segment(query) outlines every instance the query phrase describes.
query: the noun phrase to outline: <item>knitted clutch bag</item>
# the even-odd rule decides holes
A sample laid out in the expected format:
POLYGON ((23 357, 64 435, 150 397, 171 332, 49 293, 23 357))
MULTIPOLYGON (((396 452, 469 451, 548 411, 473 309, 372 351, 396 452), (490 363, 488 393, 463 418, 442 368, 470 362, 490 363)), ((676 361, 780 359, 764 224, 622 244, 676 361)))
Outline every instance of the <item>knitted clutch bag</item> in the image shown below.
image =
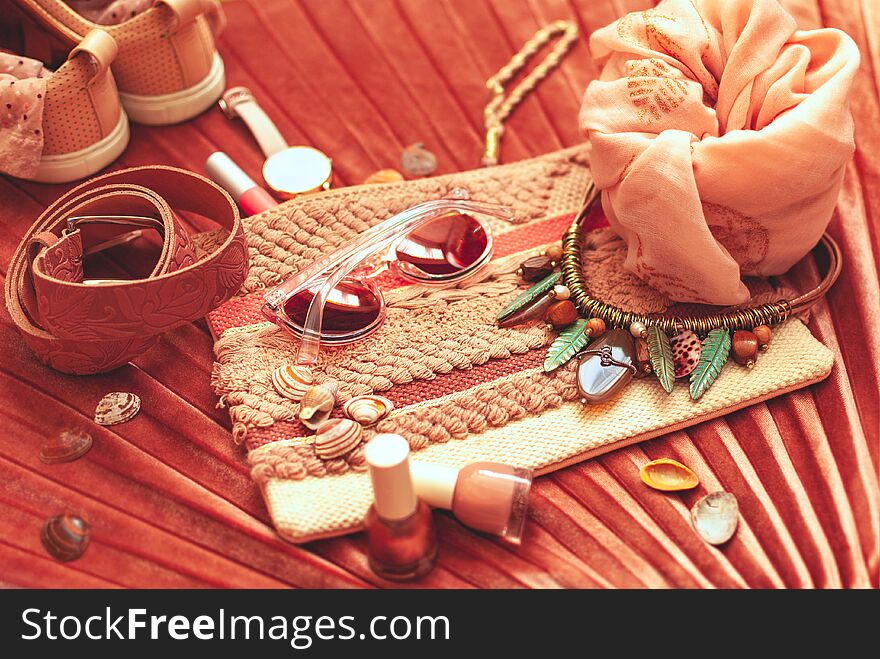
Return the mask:
MULTIPOLYGON (((357 530, 373 497, 363 455, 363 444, 377 432, 395 432, 407 438, 418 460, 460 466, 478 460, 504 461, 546 473, 617 448, 705 421, 822 380, 832 369, 832 353, 815 339, 801 321, 793 318, 774 330, 773 345, 752 370, 726 365, 723 377, 696 403, 683 387, 668 395, 651 379, 634 380, 618 399, 593 407, 580 405, 573 362, 549 374, 540 367, 556 334, 537 321, 503 329, 495 327, 496 313, 526 288, 516 272, 522 261, 558 241, 580 206, 590 177, 587 146, 579 146, 518 163, 413 181, 344 188, 294 200, 244 221, 251 259, 250 273, 239 295, 212 312, 208 318, 216 340, 212 385, 231 416, 234 440, 247 446, 254 481, 259 485, 280 536, 297 543, 357 530), (343 403, 355 396, 376 393, 393 402, 393 413, 363 433, 363 441, 341 456, 323 460, 315 450, 314 433, 298 422, 299 404, 279 394, 272 383, 274 370, 294 360, 297 339, 261 318, 262 293, 312 261, 388 217, 422 201, 446 196, 454 188, 467 188, 473 200, 499 202, 514 209, 514 223, 494 222, 494 260, 465 284, 437 287, 389 282, 383 289, 389 313, 383 327, 372 336, 351 345, 324 349, 314 372, 316 383, 332 381, 338 385, 336 417, 343 403)), ((626 246, 607 229, 594 232, 583 264, 593 292, 610 303, 646 313, 661 313, 670 307, 669 300, 623 269, 626 246)), ((759 280, 750 284, 755 298, 784 293, 759 280)))

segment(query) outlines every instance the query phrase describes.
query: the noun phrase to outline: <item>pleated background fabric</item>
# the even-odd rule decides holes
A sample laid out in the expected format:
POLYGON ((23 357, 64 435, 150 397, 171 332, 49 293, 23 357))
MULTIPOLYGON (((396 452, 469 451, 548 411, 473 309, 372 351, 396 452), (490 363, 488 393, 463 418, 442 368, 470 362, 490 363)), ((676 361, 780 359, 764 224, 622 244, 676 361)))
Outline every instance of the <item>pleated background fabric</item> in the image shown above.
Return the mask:
MULTIPOLYGON (((536 482, 525 540, 519 549, 468 531, 446 513, 436 513, 441 541, 439 565, 418 587, 877 587, 880 561, 880 444, 880 299, 877 216, 880 211, 880 8, 871 0, 803 0, 787 3, 803 27, 829 25, 848 31, 863 52, 853 98, 857 147, 830 230, 845 251, 845 270, 828 299, 813 312, 809 327, 837 356, 831 378, 811 388, 557 472, 536 482), (733 540, 719 550, 701 542, 689 527, 688 508, 701 493, 717 489, 733 491, 740 501, 741 527, 733 540), (671 496, 646 489, 638 478, 638 466, 659 456, 676 458, 694 468, 704 484, 696 492, 671 496)), ((294 547, 276 537, 241 450, 231 442, 228 417, 210 389, 211 337, 203 321, 176 330, 133 364, 106 375, 82 378, 57 374, 37 363, 16 334, 4 309, 0 324, 0 578, 3 586, 192 587, 349 587, 386 585, 368 570, 362 537, 358 535, 294 547), (77 511, 92 523, 92 544, 82 558, 66 565, 52 561, 39 544, 39 529, 46 516, 77 511), (73 464, 48 466, 38 462, 38 447, 45 435, 70 427, 85 427, 96 439, 92 452, 73 464), (115 389, 140 394, 144 407, 135 421, 106 429, 90 420, 100 396, 115 389)), ((584 38, 560 69, 523 103, 508 123, 501 157, 505 163, 579 143, 577 113, 583 88, 598 73, 587 52, 585 36, 623 13, 652 5, 640 0, 447 0, 443 1, 235 0, 225 4, 231 27, 220 41, 230 84, 249 85, 291 143, 309 143, 333 155, 337 186, 358 183, 376 169, 397 166, 402 147, 420 140, 438 155, 440 174, 478 167, 482 148, 483 83, 542 25, 557 18, 574 18, 584 38)), ((116 167, 163 162, 200 171, 207 154, 222 148, 257 179, 262 158, 245 130, 213 110, 187 124, 164 128, 133 127, 131 145, 116 167)), ((65 188, 0 179, 0 260, 4 268, 25 227, 65 188)), ((815 281, 815 268, 801 264, 796 279, 805 288, 815 281)))

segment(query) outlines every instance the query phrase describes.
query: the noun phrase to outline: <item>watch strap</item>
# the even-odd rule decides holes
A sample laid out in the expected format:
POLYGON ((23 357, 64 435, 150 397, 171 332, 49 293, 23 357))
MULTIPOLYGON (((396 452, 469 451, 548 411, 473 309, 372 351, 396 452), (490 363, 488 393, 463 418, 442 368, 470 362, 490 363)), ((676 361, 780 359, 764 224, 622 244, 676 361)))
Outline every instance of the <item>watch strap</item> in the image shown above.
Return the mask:
POLYGON ((249 89, 240 86, 228 89, 220 99, 219 104, 228 118, 233 119, 237 117, 242 119, 253 135, 264 154, 268 158, 289 146, 271 119, 260 106, 249 89))

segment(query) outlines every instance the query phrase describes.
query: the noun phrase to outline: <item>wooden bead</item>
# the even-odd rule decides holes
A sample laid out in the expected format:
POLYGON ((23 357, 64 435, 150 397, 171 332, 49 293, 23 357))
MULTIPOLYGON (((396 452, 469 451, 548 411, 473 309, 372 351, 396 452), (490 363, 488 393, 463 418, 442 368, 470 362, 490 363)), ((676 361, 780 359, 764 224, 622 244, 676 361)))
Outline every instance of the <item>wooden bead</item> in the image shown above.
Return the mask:
POLYGON ((520 275, 525 281, 532 282, 537 282, 551 274, 553 271, 553 262, 547 256, 536 256, 528 259, 521 264, 518 271, 520 275))
POLYGON ((557 244, 549 245, 545 250, 544 255, 551 259, 553 261, 558 263, 563 255, 563 250, 561 246, 557 244))
POLYGON ((758 346, 758 337, 752 332, 744 330, 738 330, 733 333, 731 352, 734 360, 737 364, 750 367, 753 366, 757 358, 758 346))
POLYGON ((566 326, 575 321, 578 317, 578 313, 576 308, 572 302, 568 300, 561 300, 550 306, 544 319, 557 328, 566 326))
POLYGON ((590 335, 594 338, 602 336, 606 331, 606 326, 604 321, 600 318, 595 317, 589 319, 587 323, 587 328, 591 333, 590 335))
POLYGON ((652 373, 652 369, 648 345, 646 340, 640 337, 634 340, 636 361, 635 365, 638 370, 636 376, 639 377, 652 373))
POLYGON ((760 325, 753 328, 752 332, 755 334, 758 340, 759 347, 763 349, 770 343, 772 336, 772 331, 767 325, 760 325))

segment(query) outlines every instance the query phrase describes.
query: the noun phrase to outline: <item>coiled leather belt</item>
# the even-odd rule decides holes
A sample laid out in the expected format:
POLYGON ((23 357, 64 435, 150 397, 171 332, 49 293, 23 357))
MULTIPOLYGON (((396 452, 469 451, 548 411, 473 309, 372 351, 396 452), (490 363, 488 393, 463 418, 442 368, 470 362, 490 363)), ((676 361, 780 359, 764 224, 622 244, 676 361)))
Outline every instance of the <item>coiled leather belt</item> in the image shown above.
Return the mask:
POLYGON ((44 363, 60 371, 77 374, 101 373, 123 365, 153 345, 162 333, 199 318, 237 293, 245 278, 248 266, 247 249, 238 211, 228 194, 209 180, 194 173, 172 167, 154 166, 119 170, 83 183, 58 199, 36 221, 14 253, 6 278, 5 299, 12 318, 28 345, 44 363), (84 281, 83 256, 131 238, 133 230, 156 229, 164 238, 159 260, 145 279, 84 281), (210 251, 198 251, 175 211, 191 212, 216 222, 229 233, 210 251))

